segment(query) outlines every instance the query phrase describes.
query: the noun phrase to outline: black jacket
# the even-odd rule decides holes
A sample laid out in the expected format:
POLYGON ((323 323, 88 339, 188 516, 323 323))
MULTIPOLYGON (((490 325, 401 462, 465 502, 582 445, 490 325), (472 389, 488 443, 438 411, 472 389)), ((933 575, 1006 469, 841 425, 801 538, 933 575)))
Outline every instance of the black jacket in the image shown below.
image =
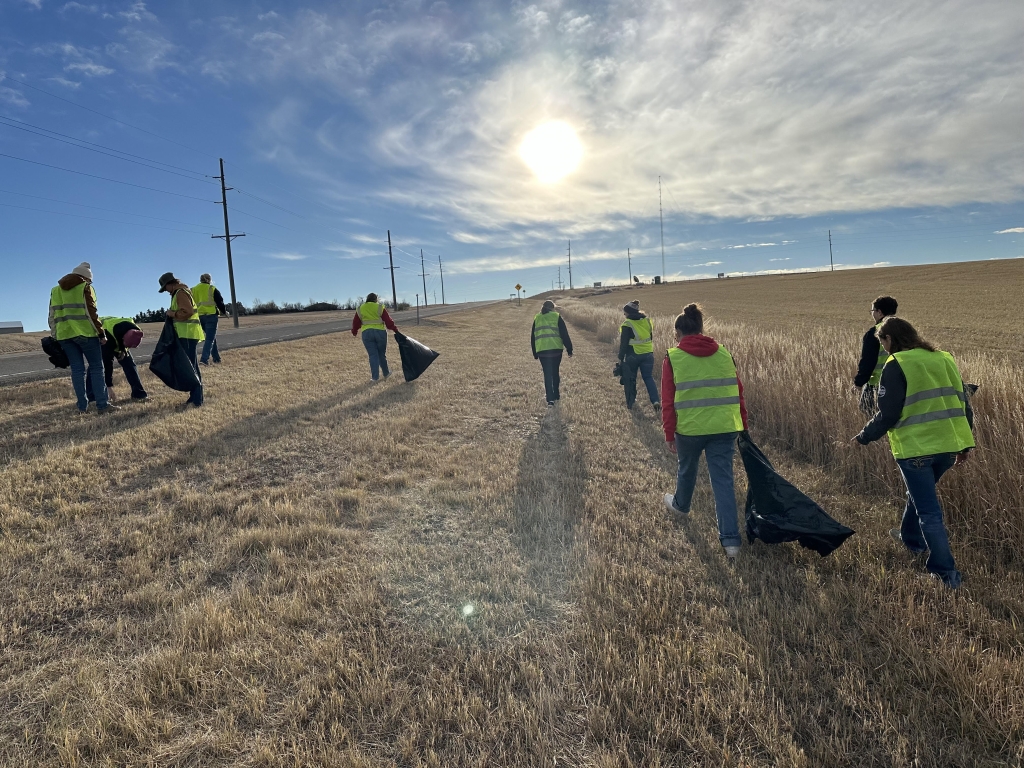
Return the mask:
POLYGON ((214 286, 213 296, 215 304, 219 314, 226 315, 227 313, 223 298, 221 294, 218 289, 214 286))
POLYGON ((864 335, 862 341, 862 351, 857 373, 853 383, 856 387, 863 387, 869 381, 877 365, 880 348, 880 343, 876 335, 875 326, 872 326, 864 335))
MULTIPOLYGON (((877 396, 878 412, 856 437, 861 444, 867 444, 881 438, 898 423, 904 406, 907 384, 905 375, 898 361, 894 359, 886 363, 882 373, 877 396)), ((966 416, 969 424, 973 430, 973 413, 969 396, 965 402, 966 416)))
MULTIPOLYGON (((573 347, 563 318, 559 315, 558 328, 559 334, 566 351, 569 355, 573 355, 573 347)), ((531 347, 535 360, 541 354, 548 355, 561 354, 561 350, 551 350, 540 353, 537 353, 534 335, 535 331, 535 326, 531 326, 531 347)), ((547 314, 543 312, 540 314, 547 314)))

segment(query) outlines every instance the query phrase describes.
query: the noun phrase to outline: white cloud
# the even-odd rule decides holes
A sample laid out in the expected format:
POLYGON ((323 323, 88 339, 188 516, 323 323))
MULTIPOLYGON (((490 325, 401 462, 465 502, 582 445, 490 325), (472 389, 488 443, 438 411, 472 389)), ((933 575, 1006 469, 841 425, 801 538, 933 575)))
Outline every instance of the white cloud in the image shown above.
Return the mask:
POLYGON ((278 18, 278 14, 273 10, 268 12, 259 14, 257 16, 258 21, 264 21, 268 19, 274 19, 278 18))
POLYGON ((42 5, 42 0, 25 0, 26 3, 37 9, 41 9, 42 5))
POLYGON ((753 243, 724 246, 721 249, 733 249, 754 248, 775 246, 779 243, 770 242, 765 243, 753 243))
POLYGON ((790 260, 790 257, 785 257, 783 258, 772 258, 768 260, 771 262, 778 262, 790 260))
POLYGON ((996 234, 1023 233, 1024 233, 1024 227, 1016 227, 993 232, 996 234))
POLYGON ((104 76, 114 73, 113 69, 91 62, 76 62, 66 66, 64 71, 77 71, 90 77, 104 76))
POLYGON ((98 6, 92 4, 88 5, 73 1, 64 4, 59 10, 59 12, 63 13, 69 10, 76 10, 81 12, 94 14, 98 12, 98 6))
POLYGON ((518 16, 519 24, 529 30, 532 35, 539 35, 540 31, 549 24, 550 20, 547 12, 539 9, 537 5, 531 5, 526 7, 517 9, 516 15, 518 16))
POLYGON ((55 82, 66 87, 75 89, 80 88, 81 82, 69 80, 63 77, 51 77, 47 79, 51 81, 55 82))
POLYGON ((280 252, 276 253, 266 254, 270 258, 287 261, 297 261, 306 259, 308 256, 304 254, 300 254, 289 252, 280 252))

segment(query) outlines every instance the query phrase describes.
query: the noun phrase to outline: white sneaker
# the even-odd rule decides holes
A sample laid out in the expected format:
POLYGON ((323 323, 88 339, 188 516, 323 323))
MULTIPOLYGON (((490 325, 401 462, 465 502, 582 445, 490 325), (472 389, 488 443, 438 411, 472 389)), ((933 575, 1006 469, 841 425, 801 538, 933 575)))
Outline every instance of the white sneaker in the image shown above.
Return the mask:
POLYGON ((735 560, 740 552, 740 546, 726 546, 724 548, 726 556, 731 560, 735 560))
POLYGON ((689 513, 680 509, 674 504, 674 494, 669 493, 664 495, 664 503, 668 510, 677 514, 686 515, 689 513))

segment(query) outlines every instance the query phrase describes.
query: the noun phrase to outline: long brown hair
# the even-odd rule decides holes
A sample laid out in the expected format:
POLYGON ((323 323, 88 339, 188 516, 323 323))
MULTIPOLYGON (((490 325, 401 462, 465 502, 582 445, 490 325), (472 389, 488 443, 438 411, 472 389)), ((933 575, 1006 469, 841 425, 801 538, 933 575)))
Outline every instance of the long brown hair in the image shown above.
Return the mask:
POLYGON ((675 328, 681 335, 687 335, 702 334, 704 327, 704 317, 702 308, 697 303, 692 303, 684 307, 683 312, 675 318, 675 328))
POLYGON ((915 349, 923 349, 933 352, 938 351, 935 346, 921 337, 916 329, 907 321, 901 318, 889 316, 882 321, 876 335, 880 340, 885 337, 890 339, 890 354, 915 349))

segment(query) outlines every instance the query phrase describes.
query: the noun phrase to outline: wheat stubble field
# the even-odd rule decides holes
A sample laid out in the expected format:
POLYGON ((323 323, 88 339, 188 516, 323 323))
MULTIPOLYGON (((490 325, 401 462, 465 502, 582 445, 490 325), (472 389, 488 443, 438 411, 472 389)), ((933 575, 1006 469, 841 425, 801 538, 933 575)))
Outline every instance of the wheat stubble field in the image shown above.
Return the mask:
MULTIPOLYGON (((411 334, 443 353, 420 382, 368 385, 363 346, 346 334, 226 352, 224 366, 209 369, 206 407, 181 413, 170 392, 108 418, 73 418, 68 382, 56 379, 0 391, 0 765, 276 766, 996 766, 1024 762, 1024 671, 1021 648, 1024 588, 1019 555, 994 537, 1003 528, 982 518, 1000 503, 1002 463, 972 466, 984 493, 974 513, 951 520, 952 546, 969 581, 959 594, 928 583, 885 535, 900 506, 888 475, 858 479, 856 459, 838 458, 842 471, 826 471, 829 456, 788 438, 797 431, 768 379, 736 351, 749 391, 753 435, 770 447, 779 468, 859 533, 827 560, 792 545, 746 547, 734 569, 720 555, 707 479, 701 480, 690 520, 669 520, 659 499, 674 483, 674 462, 652 417, 625 411, 611 367, 607 309, 579 300, 565 307, 578 352, 563 364, 563 404, 546 410, 539 366, 528 353, 529 324, 536 307, 503 305, 427 321, 411 334)), ((767 329, 765 343, 781 363, 803 351, 767 329)), ((999 412, 1009 389, 993 388, 978 410, 999 412)))

